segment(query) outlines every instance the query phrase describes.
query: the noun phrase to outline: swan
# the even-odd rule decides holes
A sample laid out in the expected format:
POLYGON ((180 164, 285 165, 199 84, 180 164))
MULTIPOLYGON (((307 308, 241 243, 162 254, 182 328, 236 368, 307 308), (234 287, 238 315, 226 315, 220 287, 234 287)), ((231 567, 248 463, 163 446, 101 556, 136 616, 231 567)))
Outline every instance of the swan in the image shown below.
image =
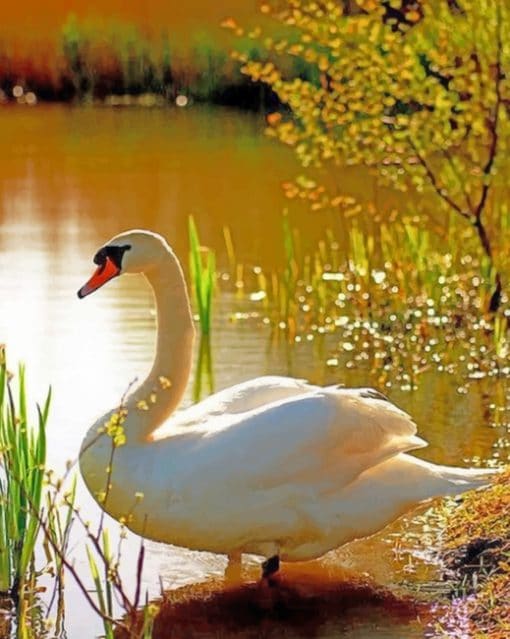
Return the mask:
POLYGON ((116 235, 95 253, 96 272, 77 293, 81 299, 122 273, 142 273, 154 291, 157 313, 157 337, 154 363, 146 379, 126 397, 121 408, 113 408, 94 423, 83 440, 80 455, 80 469, 86 485, 102 509, 140 535, 159 542, 228 555, 228 571, 240 570, 243 552, 262 556, 262 578, 268 580, 279 570, 279 562, 311 560, 355 539, 372 535, 421 502, 435 497, 453 495, 489 484, 493 470, 465 469, 436 465, 407 454, 428 444, 416 435, 416 425, 408 415, 375 390, 367 388, 319 387, 299 379, 274 376, 260 377, 221 391, 193 406, 177 412, 190 374, 195 329, 184 274, 176 256, 163 236, 144 230, 132 230, 116 235))

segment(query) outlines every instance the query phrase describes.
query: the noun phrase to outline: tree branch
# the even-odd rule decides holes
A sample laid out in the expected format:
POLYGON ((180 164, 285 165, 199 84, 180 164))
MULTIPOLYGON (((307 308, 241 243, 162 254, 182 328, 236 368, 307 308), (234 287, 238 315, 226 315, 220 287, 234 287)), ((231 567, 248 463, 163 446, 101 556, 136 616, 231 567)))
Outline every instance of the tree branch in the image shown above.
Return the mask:
POLYGON ((498 131, 499 117, 502 100, 501 90, 502 72, 501 66, 502 48, 501 19, 501 13, 500 8, 498 5, 497 16, 497 55, 495 77, 495 88, 496 98, 493 115, 488 122, 488 126, 491 136, 491 140, 487 162, 483 168, 483 173, 485 177, 480 199, 474 213, 477 222, 479 222, 486 203, 491 184, 490 176, 497 155, 498 149, 499 136, 498 131))
POLYGON ((470 212, 463 210, 461 206, 452 198, 448 194, 445 190, 441 188, 433 171, 426 159, 419 151, 414 142, 409 137, 409 143, 420 163, 425 170, 430 183, 437 195, 454 210, 463 217, 467 219, 471 218, 470 212))
MULTIPOLYGON (((459 184, 463 185, 463 178, 455 164, 454 160, 448 149, 441 149, 444 156, 448 162, 457 179, 459 184)), ((464 186, 462 190, 466 201, 467 206, 470 211, 473 211, 473 205, 472 201, 468 192, 464 186)))

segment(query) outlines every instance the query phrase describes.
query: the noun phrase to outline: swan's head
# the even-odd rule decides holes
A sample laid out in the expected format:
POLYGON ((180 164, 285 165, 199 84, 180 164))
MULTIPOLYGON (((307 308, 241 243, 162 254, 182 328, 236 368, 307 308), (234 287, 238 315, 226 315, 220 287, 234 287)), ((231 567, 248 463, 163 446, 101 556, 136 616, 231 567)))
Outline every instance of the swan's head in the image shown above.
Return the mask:
POLYGON ((98 267, 92 276, 78 292, 78 297, 83 298, 96 290, 112 279, 124 273, 136 273, 147 272, 172 251, 164 238, 158 234, 143 230, 132 230, 118 234, 101 247, 96 253, 93 260, 98 267))

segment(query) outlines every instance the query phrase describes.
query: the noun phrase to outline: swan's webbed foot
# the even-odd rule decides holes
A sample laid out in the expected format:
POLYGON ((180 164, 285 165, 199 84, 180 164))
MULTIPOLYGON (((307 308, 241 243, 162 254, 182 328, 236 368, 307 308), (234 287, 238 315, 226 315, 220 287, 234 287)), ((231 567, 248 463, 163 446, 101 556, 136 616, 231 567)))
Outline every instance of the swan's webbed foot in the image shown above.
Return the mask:
POLYGON ((279 571, 280 565, 280 560, 278 555, 274 555, 262 563, 262 580, 267 582, 269 586, 273 586, 276 584, 275 575, 279 571))

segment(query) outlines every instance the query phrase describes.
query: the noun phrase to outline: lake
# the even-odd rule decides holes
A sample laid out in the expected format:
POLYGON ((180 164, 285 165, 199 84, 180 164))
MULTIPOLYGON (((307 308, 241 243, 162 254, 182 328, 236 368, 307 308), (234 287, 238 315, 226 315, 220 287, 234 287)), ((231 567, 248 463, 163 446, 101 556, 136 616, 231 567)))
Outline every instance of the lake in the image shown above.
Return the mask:
MULTIPOLYGON (((0 342, 6 342, 11 369, 19 361, 26 362, 31 396, 41 401, 50 383, 54 392, 48 443, 49 465, 62 472, 66 461, 76 459, 82 437, 97 417, 119 401, 131 380, 148 372, 151 362, 155 323, 151 297, 141 277, 121 278, 86 300, 79 301, 75 293, 92 272, 92 255, 111 236, 128 227, 150 228, 165 235, 183 261, 187 262, 187 219, 193 213, 204 242, 217 250, 220 268, 226 264, 222 227, 230 227, 238 259, 248 265, 283 266, 281 211, 289 204, 282 198, 281 183, 300 172, 291 151, 263 136, 264 122, 260 116, 209 108, 164 109, 39 106, 35 108, 0 108, 0 300, 0 342)), ((267 373, 296 375, 318 383, 367 384, 360 372, 326 366, 326 360, 337 344, 334 335, 297 345, 271 340, 269 328, 261 323, 256 303, 225 292, 216 299, 212 344, 213 369, 216 389, 267 373), (236 312, 255 314, 245 322, 231 321, 236 312)), ((493 381, 481 380, 462 395, 455 380, 436 373, 425 374, 416 392, 391 391, 391 398, 414 416, 430 446, 419 453, 433 462, 466 465, 474 458, 491 458, 495 441, 506 431, 504 422, 495 427, 495 404, 506 405, 506 389, 498 387, 499 398, 495 401, 493 381)), ((159 577, 166 588, 196 584, 223 574, 225 558, 149 543, 143 582, 154 596, 159 595, 159 577)), ((319 637, 410 638, 423 636, 423 627, 413 619, 393 619, 383 607, 352 605, 343 619, 326 615, 314 632, 319 637)), ((402 564, 394 562, 391 542, 380 536, 330 555, 326 563, 372 574, 379 583, 394 584, 413 579, 402 564)), ((68 578, 67 635, 79 639, 101 633, 101 625, 68 578)), ((333 214, 313 213, 295 203, 290 208, 291 220, 311 247, 328 228, 343 228, 333 214)), ((373 178, 351 170, 345 175, 352 193, 374 192, 373 178)), ((77 500, 92 521, 100 512, 81 484, 77 500)), ((71 548, 84 575, 88 570, 78 534, 71 548)), ((139 541, 130 535, 124 557, 132 556, 139 541)), ((124 566, 127 579, 136 572, 127 559, 124 566)), ((265 630, 251 629, 249 636, 268 636, 265 630)), ((297 628, 285 636, 302 636, 297 628)), ((209 637, 223 630, 211 627, 209 637)), ((118 528, 115 522, 108 522, 112 532, 118 528)))

